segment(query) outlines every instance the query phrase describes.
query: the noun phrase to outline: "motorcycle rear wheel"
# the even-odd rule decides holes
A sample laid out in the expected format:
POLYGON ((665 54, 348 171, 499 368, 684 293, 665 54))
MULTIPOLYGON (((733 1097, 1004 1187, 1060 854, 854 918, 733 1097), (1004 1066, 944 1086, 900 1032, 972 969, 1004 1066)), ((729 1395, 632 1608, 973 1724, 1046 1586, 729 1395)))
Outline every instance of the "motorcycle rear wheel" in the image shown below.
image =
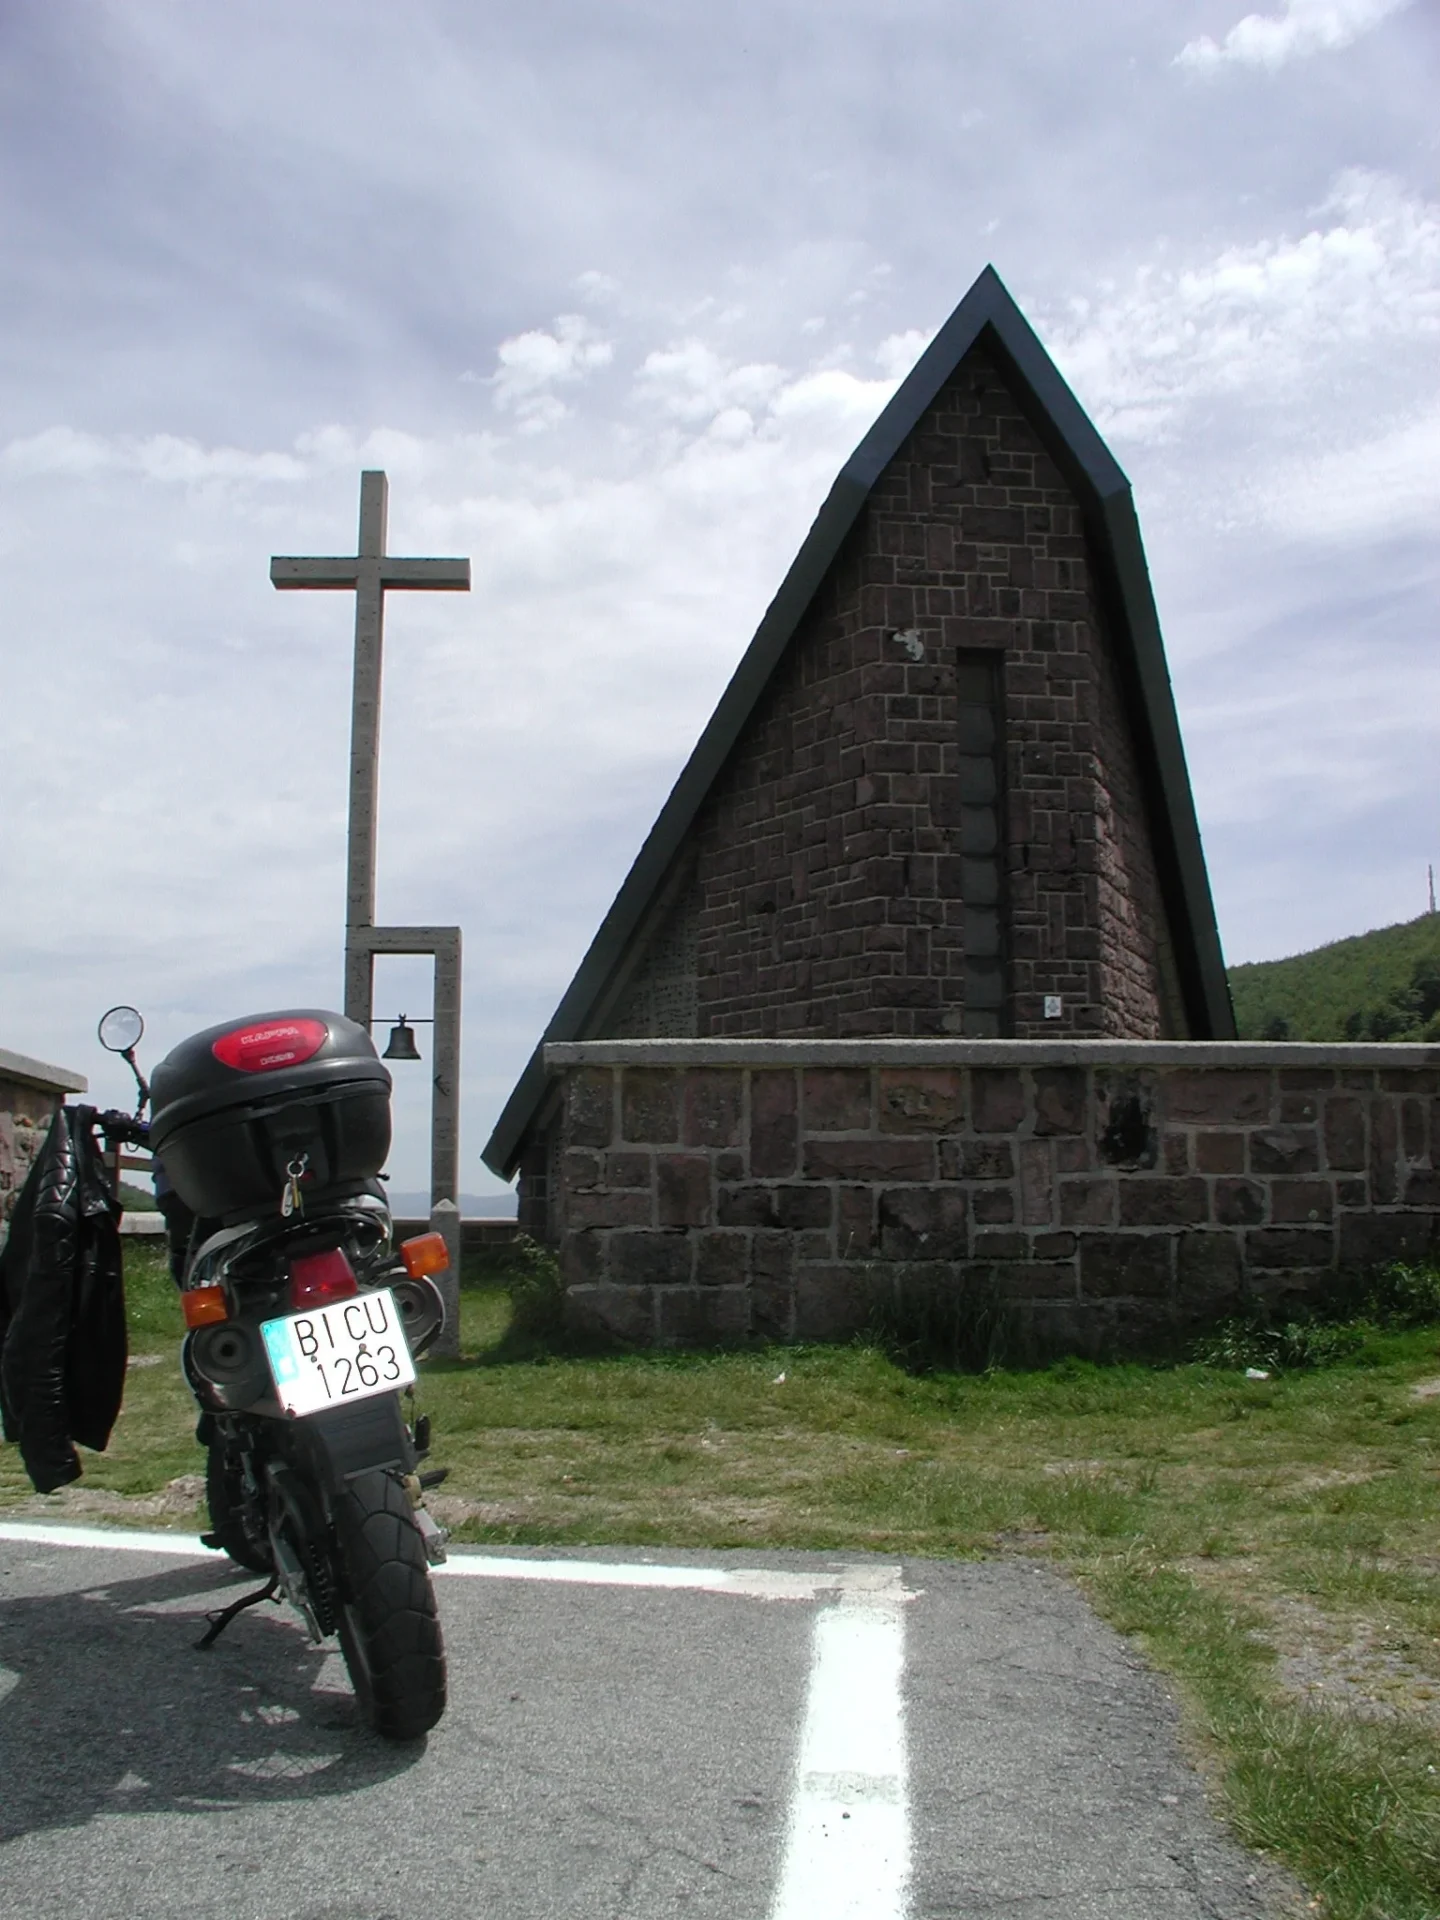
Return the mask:
POLYGON ((377 1471, 355 1476, 336 1504, 333 1512, 340 1593, 339 1630, 342 1651, 364 1723, 383 1738, 396 1741, 417 1740, 438 1722, 446 1706, 446 1667, 441 1632, 423 1544, 405 1489, 392 1473, 377 1471))

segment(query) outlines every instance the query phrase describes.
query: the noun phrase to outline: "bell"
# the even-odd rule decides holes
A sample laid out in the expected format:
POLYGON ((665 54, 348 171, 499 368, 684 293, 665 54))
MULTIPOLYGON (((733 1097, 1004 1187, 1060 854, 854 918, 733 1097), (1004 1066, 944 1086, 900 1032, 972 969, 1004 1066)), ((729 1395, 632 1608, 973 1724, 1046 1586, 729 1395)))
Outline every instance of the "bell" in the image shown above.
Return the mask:
POLYGON ((416 1045, 414 1032, 407 1024, 406 1017, 402 1015, 391 1031, 388 1044, 381 1057, 386 1060, 409 1061, 419 1061, 421 1056, 416 1045))

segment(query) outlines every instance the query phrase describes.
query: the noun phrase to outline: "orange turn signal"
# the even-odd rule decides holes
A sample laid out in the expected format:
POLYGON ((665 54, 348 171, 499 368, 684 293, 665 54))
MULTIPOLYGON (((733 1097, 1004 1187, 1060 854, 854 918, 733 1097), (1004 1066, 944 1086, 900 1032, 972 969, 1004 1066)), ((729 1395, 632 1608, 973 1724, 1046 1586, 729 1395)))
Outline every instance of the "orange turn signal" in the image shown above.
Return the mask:
POLYGON ((404 1241, 399 1250, 401 1259, 410 1277, 415 1278, 447 1270, 450 1264, 449 1251, 443 1235, 437 1232, 432 1232, 404 1241))
POLYGON ((187 1327, 193 1328, 224 1321, 228 1318, 228 1308, 224 1286, 214 1285, 185 1290, 181 1296, 182 1310, 187 1327))

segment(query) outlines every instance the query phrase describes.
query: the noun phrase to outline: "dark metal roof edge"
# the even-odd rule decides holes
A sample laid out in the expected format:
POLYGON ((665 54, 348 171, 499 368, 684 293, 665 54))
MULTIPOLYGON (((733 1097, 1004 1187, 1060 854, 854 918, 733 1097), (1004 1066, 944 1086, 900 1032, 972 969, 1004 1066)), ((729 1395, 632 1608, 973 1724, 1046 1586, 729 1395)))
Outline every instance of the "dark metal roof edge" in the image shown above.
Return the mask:
POLYGON ((1161 840, 1169 839, 1179 896, 1166 903, 1183 913, 1184 925, 1176 928, 1176 960, 1186 992, 1187 1012, 1200 1040, 1235 1041, 1237 1031, 1201 836, 1150 577, 1132 493, 1129 488, 1102 505, 1107 542, 1138 685, 1162 808, 1152 815, 1152 828, 1161 840))
MULTIPOLYGON (((485 1165, 508 1180, 546 1082, 544 1044, 576 1038, 681 846, 697 813, 877 481, 965 355, 988 332, 1060 444, 1073 477, 1090 496, 1091 516, 1113 540, 1125 525, 1112 526, 1107 508, 1118 498, 1130 503, 1130 483, 994 269, 986 266, 842 468, 799 550, 504 1108, 482 1155, 485 1165)), ((1178 766, 1183 815, 1177 847, 1190 932, 1203 950, 1207 924, 1217 963, 1219 945, 1154 607, 1142 550, 1139 556, 1143 595, 1133 596, 1134 567, 1117 568, 1131 649, 1135 653, 1168 808, 1176 804, 1175 770, 1178 766), (1149 672, 1141 661, 1143 632, 1153 653, 1149 672), (1163 752, 1158 742, 1172 735, 1176 753, 1163 752), (1199 867, 1199 893, 1195 889, 1191 845, 1199 867)), ((1213 996, 1208 985, 1205 997, 1216 1038, 1233 1029, 1227 990, 1222 993, 1226 1019, 1215 1029, 1213 996)), ((1128 516, 1137 543, 1140 536, 1131 503, 1128 516)))

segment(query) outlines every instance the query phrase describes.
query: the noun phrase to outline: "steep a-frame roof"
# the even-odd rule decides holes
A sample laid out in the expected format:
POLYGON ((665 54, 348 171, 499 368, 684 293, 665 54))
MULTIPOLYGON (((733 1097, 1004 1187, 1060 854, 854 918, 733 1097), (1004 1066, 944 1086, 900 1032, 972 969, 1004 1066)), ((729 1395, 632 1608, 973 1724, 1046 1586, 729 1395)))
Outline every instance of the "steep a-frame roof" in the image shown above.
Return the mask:
POLYGON ((583 1039, 612 994, 637 937, 653 927, 656 906, 697 815, 881 475, 972 348, 979 346, 993 357, 1033 428, 1078 498, 1089 536, 1091 566, 1117 658, 1139 760, 1162 895, 1172 931, 1180 986, 1193 1039, 1234 1039, 1234 1020, 1182 743, 1130 484, 994 270, 987 265, 843 468, 495 1126, 483 1156, 488 1166, 508 1178, 546 1092, 542 1047, 548 1042, 583 1039))

